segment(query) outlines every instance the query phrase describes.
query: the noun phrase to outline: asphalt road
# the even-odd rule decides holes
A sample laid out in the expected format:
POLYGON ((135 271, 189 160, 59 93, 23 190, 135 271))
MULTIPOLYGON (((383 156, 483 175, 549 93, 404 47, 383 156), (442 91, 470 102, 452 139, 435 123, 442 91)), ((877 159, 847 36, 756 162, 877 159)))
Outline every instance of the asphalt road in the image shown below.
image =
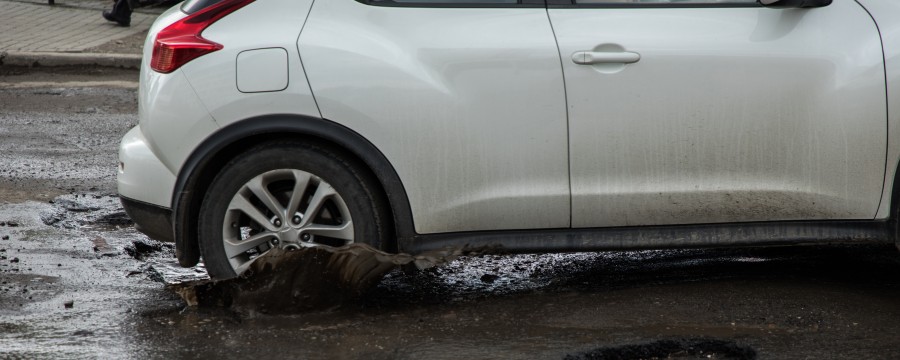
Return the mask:
POLYGON ((361 298, 299 313, 290 309, 254 309, 252 300, 239 309, 214 301, 202 306, 189 306, 163 282, 180 277, 202 279, 202 267, 172 274, 172 246, 152 241, 132 230, 115 197, 116 146, 120 137, 136 123, 135 72, 72 68, 47 72, 4 69, 0 75, 0 358, 237 358, 420 359, 705 358, 841 358, 892 359, 900 352, 900 254, 893 246, 836 246, 621 252, 465 257, 424 272, 393 271, 361 298))

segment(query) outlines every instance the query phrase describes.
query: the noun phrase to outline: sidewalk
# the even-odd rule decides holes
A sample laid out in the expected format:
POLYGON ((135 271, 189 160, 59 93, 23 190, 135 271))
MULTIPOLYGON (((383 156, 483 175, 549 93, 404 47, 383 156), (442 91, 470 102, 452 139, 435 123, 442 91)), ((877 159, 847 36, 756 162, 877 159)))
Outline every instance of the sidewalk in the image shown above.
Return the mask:
POLYGON ((46 0, 0 0, 0 66, 47 66, 92 65, 136 68, 140 66, 141 50, 147 30, 164 7, 141 8, 133 14, 130 27, 121 27, 102 18, 100 10, 111 8, 112 0, 56 0, 56 5, 50 6, 46 0))

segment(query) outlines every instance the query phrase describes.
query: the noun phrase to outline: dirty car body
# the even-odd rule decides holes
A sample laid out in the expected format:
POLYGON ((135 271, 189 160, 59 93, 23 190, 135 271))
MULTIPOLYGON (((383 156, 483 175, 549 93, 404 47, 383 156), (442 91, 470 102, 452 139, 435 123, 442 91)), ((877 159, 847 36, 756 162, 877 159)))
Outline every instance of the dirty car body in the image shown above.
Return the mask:
POLYGON ((145 48, 139 95, 140 123, 124 137, 120 151, 119 191, 126 209, 142 231, 157 239, 175 241, 180 264, 191 267, 203 257, 212 277, 236 277, 268 250, 365 243, 384 250, 414 254, 448 247, 525 252, 876 241, 894 241, 898 207, 896 176, 900 144, 900 3, 890 0, 628 0, 190 0, 165 12, 151 28, 145 48))

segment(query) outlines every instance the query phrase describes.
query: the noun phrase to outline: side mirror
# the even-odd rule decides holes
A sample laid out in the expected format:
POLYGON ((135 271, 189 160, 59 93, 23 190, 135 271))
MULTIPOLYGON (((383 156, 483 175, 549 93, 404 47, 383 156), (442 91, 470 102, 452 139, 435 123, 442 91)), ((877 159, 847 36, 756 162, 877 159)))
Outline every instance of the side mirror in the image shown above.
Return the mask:
POLYGON ((808 8, 823 7, 831 4, 833 0, 758 0, 758 3, 766 7, 773 8, 808 8))

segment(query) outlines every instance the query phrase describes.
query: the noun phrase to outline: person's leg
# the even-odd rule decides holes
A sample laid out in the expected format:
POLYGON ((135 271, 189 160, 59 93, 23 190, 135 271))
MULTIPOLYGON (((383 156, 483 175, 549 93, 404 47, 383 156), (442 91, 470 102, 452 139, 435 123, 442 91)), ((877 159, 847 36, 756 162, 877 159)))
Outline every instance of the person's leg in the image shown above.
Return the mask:
POLYGON ((131 13, 133 9, 131 5, 129 0, 115 0, 112 10, 107 10, 103 11, 103 17, 110 21, 116 22, 120 25, 125 26, 130 26, 131 13))

